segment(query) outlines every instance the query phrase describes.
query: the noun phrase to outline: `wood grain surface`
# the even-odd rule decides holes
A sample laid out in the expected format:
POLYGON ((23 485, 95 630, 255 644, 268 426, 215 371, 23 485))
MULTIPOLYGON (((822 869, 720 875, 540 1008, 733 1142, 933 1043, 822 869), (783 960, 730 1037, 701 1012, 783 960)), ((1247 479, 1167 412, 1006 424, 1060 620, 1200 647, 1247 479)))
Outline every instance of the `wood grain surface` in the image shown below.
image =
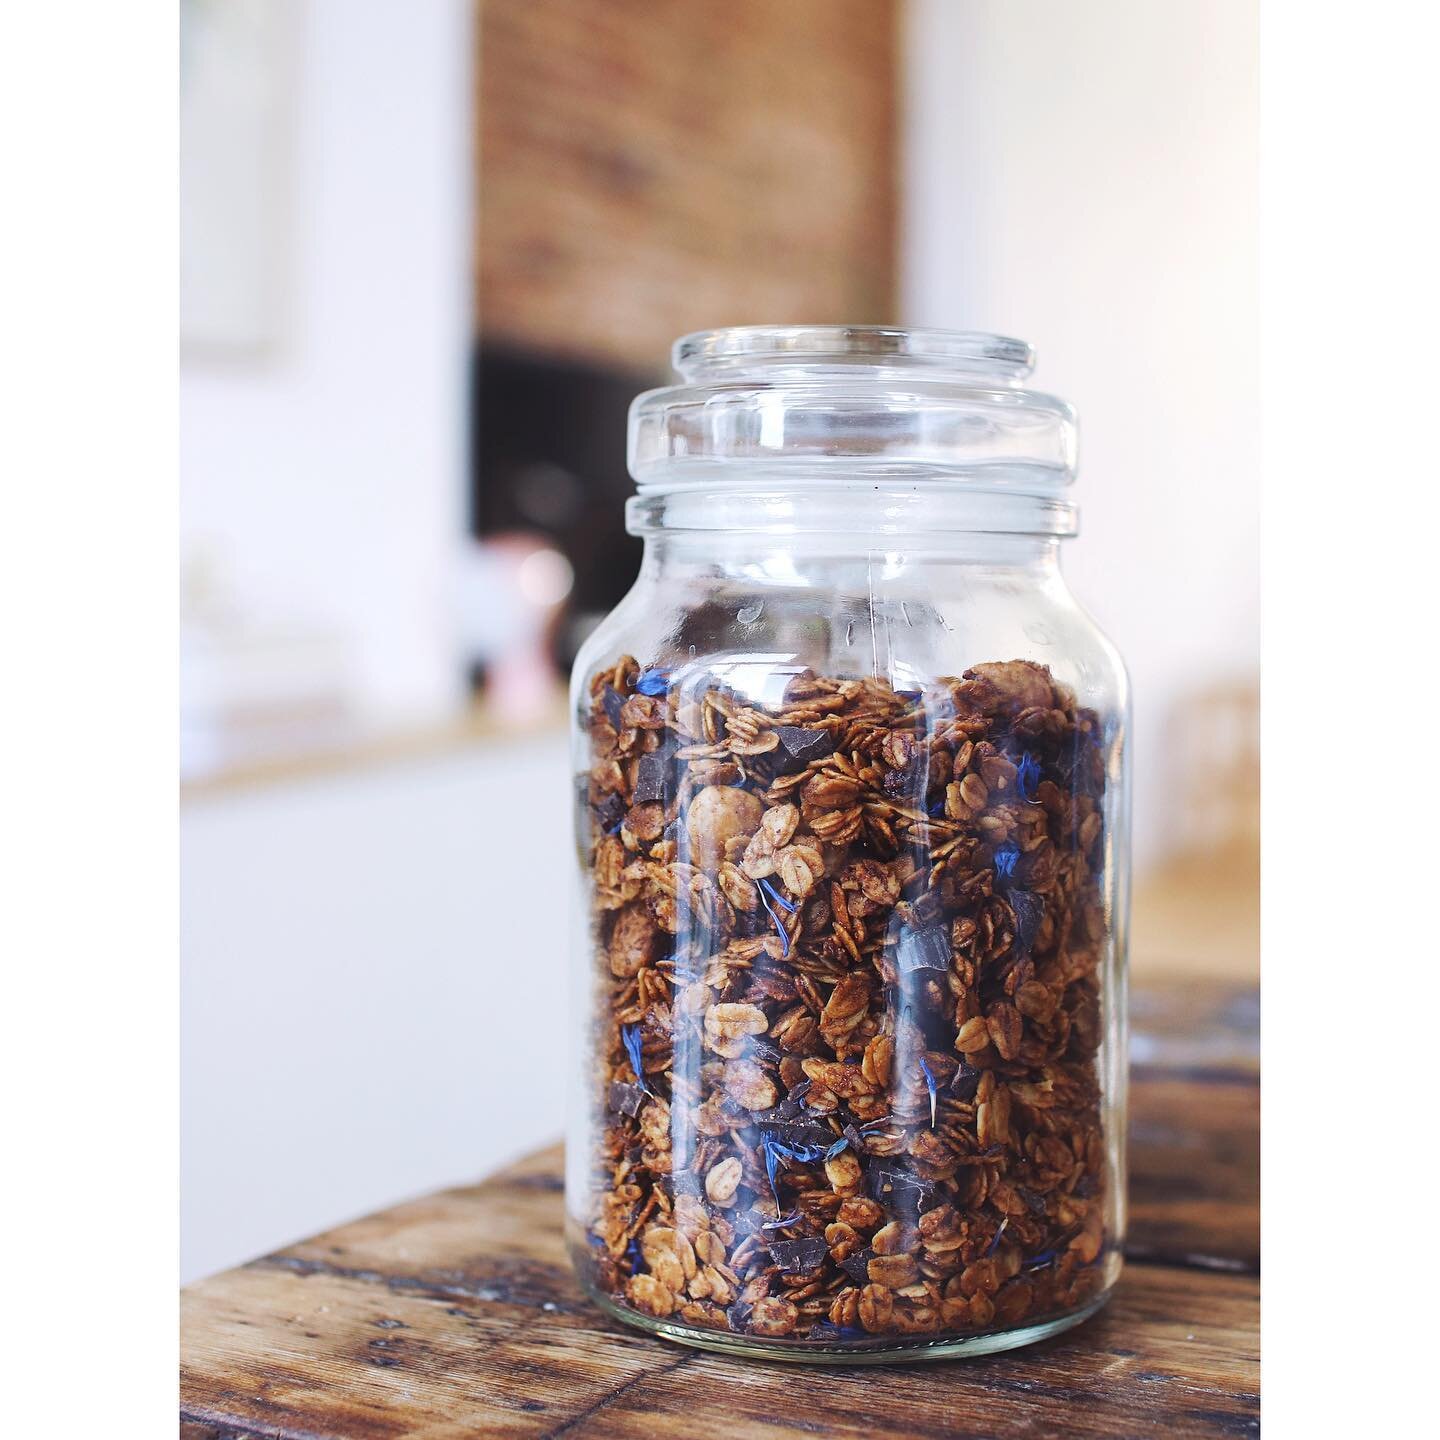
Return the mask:
POLYGON ((562 1248, 561 1151, 552 1147, 482 1184, 432 1195, 357 1221, 182 1291, 181 1440, 446 1440, 491 1435, 538 1437, 750 1437, 1227 1436, 1259 1433, 1258 1011, 1252 991, 1190 985, 1146 989, 1136 996, 1131 1138, 1131 1226, 1126 1269, 1110 1305, 1078 1329, 1024 1350, 978 1359, 886 1367, 803 1367, 741 1362, 668 1344, 613 1323, 581 1297, 562 1248))

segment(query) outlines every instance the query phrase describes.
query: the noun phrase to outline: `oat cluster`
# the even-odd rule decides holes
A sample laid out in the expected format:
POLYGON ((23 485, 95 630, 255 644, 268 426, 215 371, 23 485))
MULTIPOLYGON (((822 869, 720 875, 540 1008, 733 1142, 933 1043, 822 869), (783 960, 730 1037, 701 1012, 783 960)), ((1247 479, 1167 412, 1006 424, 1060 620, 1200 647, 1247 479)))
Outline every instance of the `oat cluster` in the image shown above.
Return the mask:
POLYGON ((1101 723, 1042 667, 1022 660, 981 665, 912 693, 879 681, 795 675, 777 709, 753 706, 713 677, 673 677, 624 657, 591 678, 582 847, 589 856, 595 946, 594 1125, 586 1280, 619 1306, 684 1325, 796 1341, 962 1336, 1071 1312, 1102 1289, 1106 1157, 1096 1060, 1102 1031, 1099 967, 1108 929, 1101 891, 1105 757, 1101 723))

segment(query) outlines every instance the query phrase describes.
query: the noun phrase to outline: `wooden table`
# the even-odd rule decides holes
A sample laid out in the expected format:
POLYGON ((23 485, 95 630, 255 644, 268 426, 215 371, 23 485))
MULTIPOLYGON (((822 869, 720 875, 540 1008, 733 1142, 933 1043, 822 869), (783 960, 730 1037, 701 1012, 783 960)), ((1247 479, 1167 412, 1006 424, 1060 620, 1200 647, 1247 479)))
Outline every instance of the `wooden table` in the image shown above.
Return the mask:
POLYGON ((903 1366, 825 1368, 745 1363, 668 1344, 612 1323, 581 1297, 562 1251, 561 1151, 554 1147, 477 1186, 432 1195, 347 1225, 182 1291, 181 1440, 375 1440, 399 1436, 438 1440, 487 1435, 596 1437, 971 1436, 1222 1436, 1258 1433, 1258 999, 1251 990, 1189 984, 1139 988, 1132 1004, 1131 1228, 1126 1269, 1111 1303, 1091 1321, 1040 1346, 987 1358, 903 1366))

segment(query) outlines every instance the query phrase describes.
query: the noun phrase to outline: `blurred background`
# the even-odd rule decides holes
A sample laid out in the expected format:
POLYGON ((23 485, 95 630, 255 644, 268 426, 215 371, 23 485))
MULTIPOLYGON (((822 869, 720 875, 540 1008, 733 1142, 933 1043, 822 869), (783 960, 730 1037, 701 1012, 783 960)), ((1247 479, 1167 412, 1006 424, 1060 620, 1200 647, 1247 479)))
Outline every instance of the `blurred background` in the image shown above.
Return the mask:
POLYGON ((547 816, 569 807, 562 679, 584 633, 630 586, 639 546, 623 532, 625 409, 636 391, 666 380, 669 343, 688 329, 756 322, 895 322, 1002 331, 1037 345, 1037 385, 1072 400, 1082 416, 1081 533, 1063 557, 1073 587, 1127 657, 1135 689, 1135 974, 1258 975, 1257 0, 1083 0, 181 0, 181 315, 182 1279, 191 1279, 415 1192, 473 1177, 559 1134, 562 1107, 559 1027, 541 1024, 563 983, 567 920, 547 816))

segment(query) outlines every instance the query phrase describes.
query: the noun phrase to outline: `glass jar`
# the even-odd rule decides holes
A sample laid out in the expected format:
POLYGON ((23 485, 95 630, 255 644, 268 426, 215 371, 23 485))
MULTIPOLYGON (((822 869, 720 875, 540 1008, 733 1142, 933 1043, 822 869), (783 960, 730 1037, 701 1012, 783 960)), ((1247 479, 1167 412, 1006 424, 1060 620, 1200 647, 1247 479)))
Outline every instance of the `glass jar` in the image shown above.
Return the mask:
POLYGON ((1061 579, 1058 542, 1074 533, 1075 418, 1066 403, 1022 387, 1033 360, 1027 344, 989 335, 870 327, 737 328, 685 337, 673 353, 682 384, 640 395, 631 410, 629 528, 646 542, 639 580, 581 650, 571 685, 582 897, 575 940, 576 1070, 567 1160, 568 1244, 589 1294, 619 1320, 695 1346, 782 1359, 864 1361, 981 1353, 1028 1343, 1080 1322, 1102 1304, 1121 1270, 1124 1206, 1128 698, 1122 662, 1061 579))

